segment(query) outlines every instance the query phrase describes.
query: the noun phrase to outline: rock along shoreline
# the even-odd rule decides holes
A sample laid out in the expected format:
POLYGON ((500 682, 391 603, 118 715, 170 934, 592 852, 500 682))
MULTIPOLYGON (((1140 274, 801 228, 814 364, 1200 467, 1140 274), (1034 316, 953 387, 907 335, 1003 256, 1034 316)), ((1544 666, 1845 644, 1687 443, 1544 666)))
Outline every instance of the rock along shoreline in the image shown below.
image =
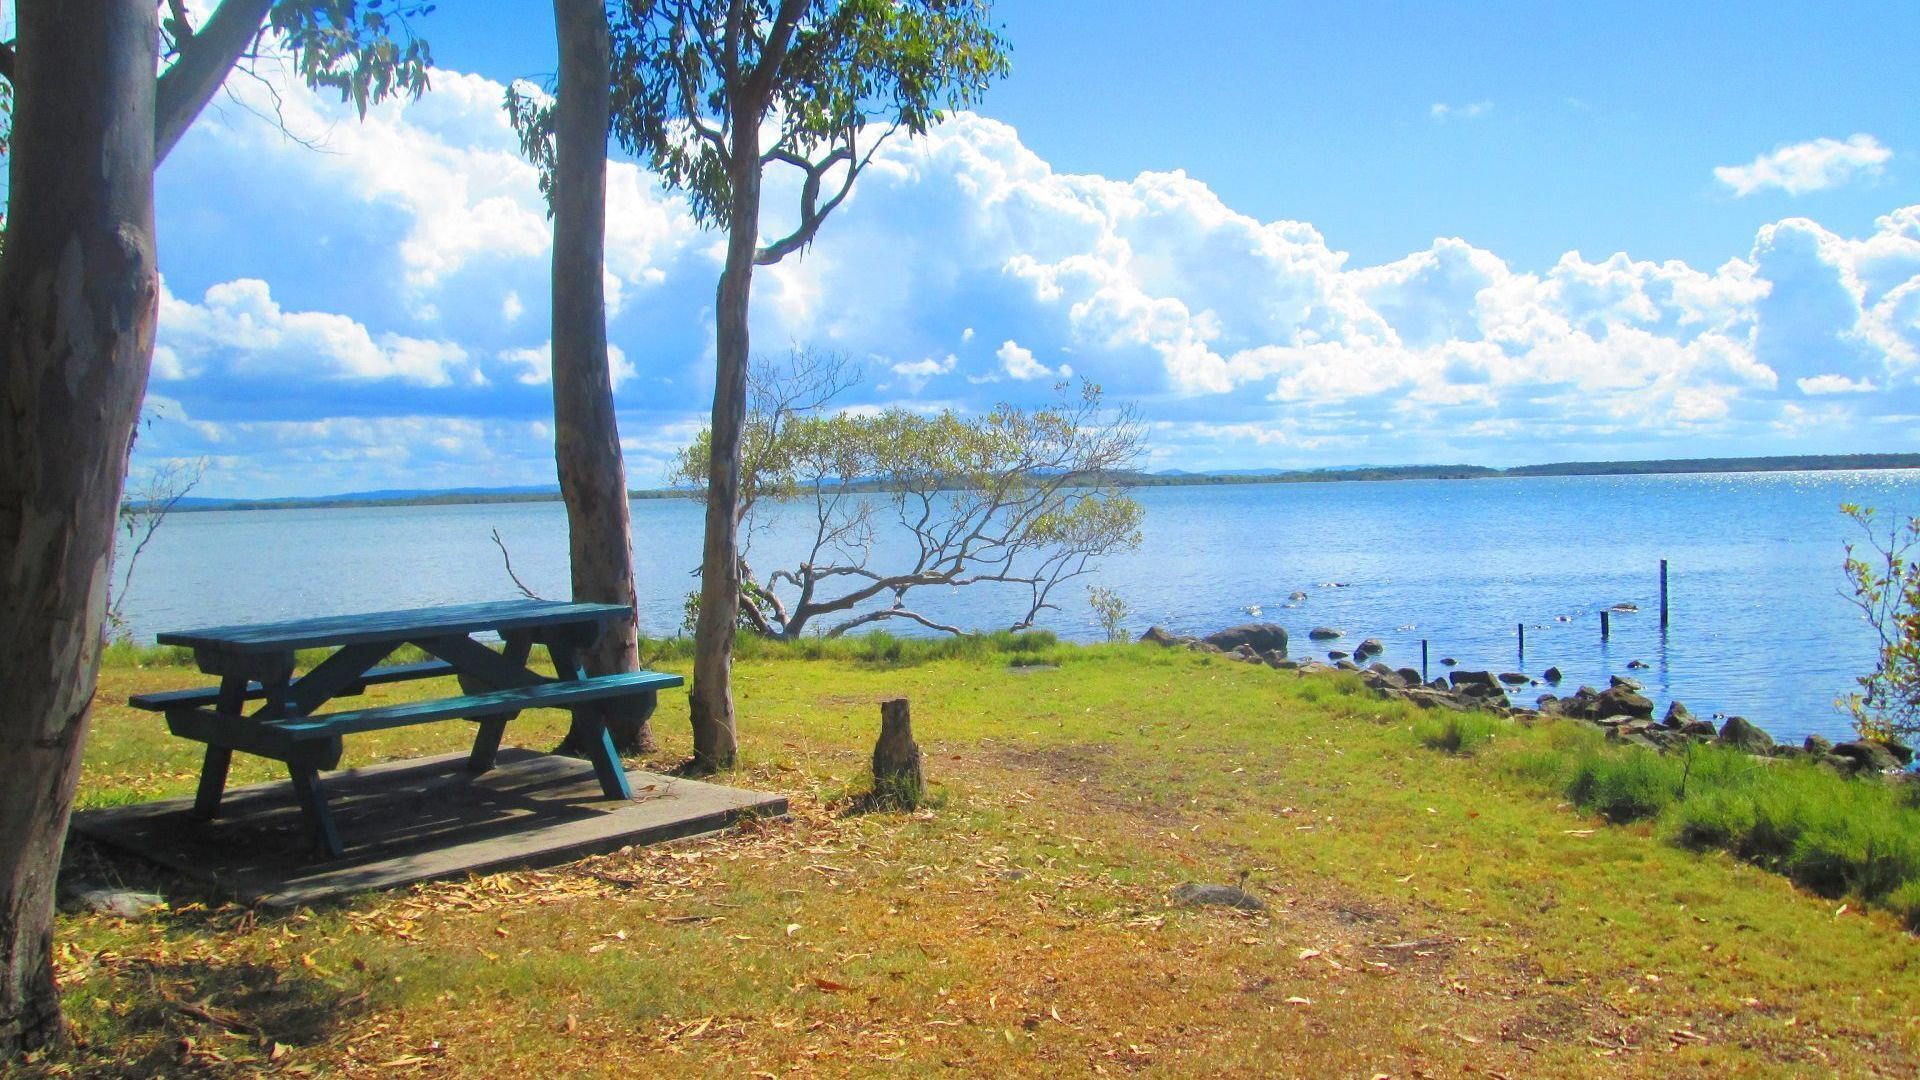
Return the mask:
MULTIPOLYGON (((1719 726, 1696 717, 1678 700, 1657 720, 1654 705, 1635 680, 1614 675, 1604 691, 1583 685, 1566 697, 1543 692, 1531 707, 1514 704, 1508 693, 1537 681, 1523 673, 1451 670, 1445 677, 1424 682, 1417 668, 1362 663, 1385 651, 1376 639, 1368 639, 1330 664, 1313 660, 1295 661, 1288 656, 1289 633, 1278 624, 1251 621, 1201 637, 1177 635, 1155 625, 1140 636, 1139 642, 1187 649, 1300 674, 1354 672, 1378 697, 1406 701, 1424 709, 1489 712, 1527 724, 1545 719, 1583 723, 1604 731, 1609 740, 1666 752, 1706 743, 1733 748, 1763 758, 1803 757, 1821 762, 1848 776, 1883 775, 1899 783, 1920 780, 1911 769, 1915 752, 1903 744, 1860 739, 1838 744, 1812 734, 1799 746, 1777 743, 1767 732, 1739 716, 1730 716, 1719 726)), ((1342 636, 1330 628, 1317 628, 1309 635, 1317 642, 1342 636)), ((1560 672, 1550 667, 1540 680, 1557 686, 1560 672)))

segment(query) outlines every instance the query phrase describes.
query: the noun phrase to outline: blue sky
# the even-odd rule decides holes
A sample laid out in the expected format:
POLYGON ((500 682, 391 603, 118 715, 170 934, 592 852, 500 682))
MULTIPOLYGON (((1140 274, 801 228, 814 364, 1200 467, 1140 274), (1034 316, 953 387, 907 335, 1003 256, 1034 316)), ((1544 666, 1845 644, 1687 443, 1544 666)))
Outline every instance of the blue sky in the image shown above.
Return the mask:
MULTIPOLYGON (((999 3, 1015 69, 974 112, 887 152, 809 251, 756 279, 755 350, 776 355, 797 342, 847 351, 866 375, 845 405, 975 409, 1042 402, 1064 372, 1094 379, 1149 418, 1155 469, 1911 450, 1920 437, 1920 128, 1909 85, 1920 32, 1903 6, 1702 5, 1191 5, 1176 24, 1163 4, 999 3)), ((541 4, 450 4, 421 23, 440 68, 425 99, 377 108, 365 123, 268 68, 201 119, 158 177, 164 304, 141 461, 207 457, 206 494, 255 496, 388 488, 552 483, 545 213, 498 109, 504 83, 552 70, 551 16, 541 4), (302 146, 259 117, 274 92, 302 146)), ((613 167, 609 262, 620 417, 634 486, 659 484, 664 457, 698 430, 711 398, 711 305, 718 241, 631 162, 613 167)), ((768 232, 792 187, 770 177, 768 232)))

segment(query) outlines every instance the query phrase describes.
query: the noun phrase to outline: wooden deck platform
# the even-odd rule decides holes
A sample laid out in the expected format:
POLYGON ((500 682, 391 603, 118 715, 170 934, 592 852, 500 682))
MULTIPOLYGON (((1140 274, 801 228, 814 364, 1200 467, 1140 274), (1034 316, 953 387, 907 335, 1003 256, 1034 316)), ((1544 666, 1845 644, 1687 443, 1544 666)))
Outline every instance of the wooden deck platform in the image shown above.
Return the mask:
POLYGON ((476 776, 466 770, 466 753, 393 762, 326 775, 327 791, 346 846, 342 859, 316 859, 311 833, 288 781, 229 790, 221 817, 208 823, 191 817, 192 797, 77 812, 71 827, 94 841, 127 851, 202 881, 232 900, 276 906, 308 904, 365 890, 390 888, 424 880, 542 865, 723 829, 746 815, 783 816, 788 808, 784 797, 638 771, 628 771, 632 800, 607 800, 587 761, 518 749, 501 750, 494 770, 476 776))

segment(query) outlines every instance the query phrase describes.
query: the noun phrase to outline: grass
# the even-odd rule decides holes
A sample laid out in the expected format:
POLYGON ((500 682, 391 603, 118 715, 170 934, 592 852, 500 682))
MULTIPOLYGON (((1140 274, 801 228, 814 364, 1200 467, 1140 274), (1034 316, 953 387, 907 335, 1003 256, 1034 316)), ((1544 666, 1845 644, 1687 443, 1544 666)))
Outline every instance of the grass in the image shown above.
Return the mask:
MULTIPOLYGON (((63 914, 54 949, 78 1048, 26 1074, 833 1075, 1422 1075, 1912 1074, 1920 1065, 1920 942, 1900 930, 1901 904, 1920 906, 1910 882, 1872 906, 1839 904, 1746 861, 1672 844, 1677 808, 1707 805, 1698 762, 1684 801, 1618 829, 1561 800, 1587 754, 1610 751, 1573 724, 1522 728, 1480 716, 1434 732, 1463 752, 1437 754, 1421 745, 1428 714, 1370 697, 1353 677, 1307 677, 1175 650, 1125 645, 1069 647, 1036 635, 991 642, 851 641, 753 647, 735 668, 744 760, 733 782, 790 795, 792 818, 544 871, 487 875, 280 915, 217 905, 189 884, 76 846, 72 871, 163 892, 170 908, 137 920, 63 914), (884 698, 911 698, 931 802, 913 813, 853 813, 884 698), (1263 916, 1177 906, 1167 892, 1184 881, 1241 883, 1270 905, 1263 916)), ((198 756, 153 716, 116 705, 129 693, 202 684, 192 668, 129 657, 105 670, 79 794, 84 806, 191 793, 198 756)), ((460 750, 462 727, 451 723, 350 738, 347 764, 460 750)), ((688 754, 682 696, 666 695, 656 723, 661 768, 688 754)), ((1806 866, 1871 846, 1878 866, 1885 837, 1871 830, 1806 841, 1806 866)), ((508 741, 543 749, 559 741, 564 715, 528 712, 509 727, 508 741)), ((374 686, 375 701, 449 692, 451 683, 374 686)), ((650 642, 650 664, 685 671, 680 645, 650 642)), ((266 764, 238 757, 235 784, 273 778, 266 764)))
MULTIPOLYGON (((1569 801, 1616 824, 1647 822, 1662 836, 1695 851, 1720 850, 1782 875, 1820 896, 1855 900, 1889 909, 1913 931, 1920 930, 1920 784, 1888 785, 1877 778, 1851 779, 1805 759, 1763 759, 1714 745, 1694 745, 1682 753, 1663 754, 1634 746, 1609 745, 1595 732, 1563 723, 1535 731, 1506 722, 1517 743, 1496 766, 1509 776, 1564 794, 1569 801)), ((1415 726, 1415 736, 1426 747, 1460 754, 1489 741, 1502 722, 1488 718, 1449 716, 1445 721, 1427 720, 1415 726)))

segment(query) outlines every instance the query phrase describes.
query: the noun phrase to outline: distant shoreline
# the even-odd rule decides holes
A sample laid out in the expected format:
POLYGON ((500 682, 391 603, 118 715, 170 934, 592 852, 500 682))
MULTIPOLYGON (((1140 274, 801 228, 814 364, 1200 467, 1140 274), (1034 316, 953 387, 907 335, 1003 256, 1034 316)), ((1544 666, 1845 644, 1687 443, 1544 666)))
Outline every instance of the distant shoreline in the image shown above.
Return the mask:
MULTIPOLYGON (((1920 453, 1900 453, 1548 463, 1503 469, 1473 465, 1424 465, 1293 470, 1246 470, 1222 472, 1118 473, 1101 478, 1119 487, 1163 487, 1422 480, 1466 480, 1513 477, 1751 473, 1806 471, 1895 470, 1920 468, 1920 453)), ((314 509, 558 502, 561 494, 555 489, 466 489, 395 493, 375 492, 304 498, 243 499, 182 499, 171 512, 314 509)), ((689 498, 690 492, 679 489, 648 489, 628 492, 631 499, 689 498)), ((878 482, 847 484, 851 490, 885 490, 878 482)))

